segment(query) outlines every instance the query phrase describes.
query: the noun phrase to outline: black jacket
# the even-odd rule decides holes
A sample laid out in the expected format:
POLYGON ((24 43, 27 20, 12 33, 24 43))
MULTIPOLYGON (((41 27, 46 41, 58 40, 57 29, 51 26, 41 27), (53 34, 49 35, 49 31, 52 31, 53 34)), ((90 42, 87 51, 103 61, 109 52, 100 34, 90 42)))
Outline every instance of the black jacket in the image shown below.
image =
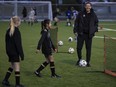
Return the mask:
POLYGON ((40 50, 42 45, 42 53, 45 53, 43 54, 48 53, 48 51, 52 52, 52 49, 55 50, 55 48, 53 44, 51 39, 49 30, 47 29, 45 29, 41 31, 42 36, 41 37, 38 43, 37 49, 40 50))
POLYGON ((14 56, 19 57, 19 56, 23 59, 24 59, 24 55, 22 47, 21 35, 19 30, 16 26, 15 29, 13 36, 11 36, 9 35, 10 29, 7 30, 5 38, 6 46, 6 51, 7 55, 12 56, 14 56))
POLYGON ((53 14, 53 18, 58 17, 56 16, 61 15, 60 12, 55 11, 53 14))
MULTIPOLYGON (((84 19, 84 18, 86 15, 87 14, 85 10, 81 12, 79 12, 79 15, 78 13, 77 17, 75 21, 74 31, 73 29, 74 33, 78 33, 78 35, 82 35, 84 33, 84 29, 87 28, 84 23, 86 23, 84 19)), ((92 8, 91 10, 90 15, 89 19, 90 18, 89 24, 88 29, 89 27, 88 35, 89 33, 89 37, 90 37, 94 36, 95 32, 98 32, 98 19, 94 11, 93 10, 92 8)))

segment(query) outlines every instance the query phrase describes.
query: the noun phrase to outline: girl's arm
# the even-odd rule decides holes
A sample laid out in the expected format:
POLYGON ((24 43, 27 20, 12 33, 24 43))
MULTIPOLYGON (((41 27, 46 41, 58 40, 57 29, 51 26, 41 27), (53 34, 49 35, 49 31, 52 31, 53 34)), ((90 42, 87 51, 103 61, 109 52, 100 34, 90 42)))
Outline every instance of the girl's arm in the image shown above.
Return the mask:
POLYGON ((54 52, 56 48, 55 47, 51 39, 52 38, 50 38, 52 46, 52 50, 53 48, 54 52))
POLYGON ((47 34, 47 31, 44 31, 42 34, 42 35, 38 43, 37 50, 40 50, 41 48, 41 46, 47 34))
POLYGON ((15 29, 14 38, 15 44, 18 52, 21 58, 21 60, 24 60, 24 55, 22 46, 21 35, 19 30, 15 29))

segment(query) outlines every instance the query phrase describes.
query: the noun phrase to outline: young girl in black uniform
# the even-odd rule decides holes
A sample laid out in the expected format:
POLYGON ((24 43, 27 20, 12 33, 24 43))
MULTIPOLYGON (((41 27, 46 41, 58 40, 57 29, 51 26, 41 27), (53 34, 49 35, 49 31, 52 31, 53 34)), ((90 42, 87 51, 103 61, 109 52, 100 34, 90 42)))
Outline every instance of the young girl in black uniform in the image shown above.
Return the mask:
POLYGON ((2 84, 6 86, 10 86, 9 82, 8 80, 10 76, 14 69, 15 75, 16 83, 15 87, 24 87, 24 86, 20 84, 20 57, 22 61, 23 59, 24 61, 24 55, 22 47, 21 36, 20 32, 18 26, 19 28, 20 22, 20 18, 16 16, 15 16, 11 18, 10 23, 10 28, 7 30, 5 38, 6 46, 6 52, 9 58, 9 62, 11 63, 10 67, 9 67, 5 77, 3 81, 2 80, 2 84))
POLYGON ((51 40, 50 36, 50 32, 49 31, 51 28, 51 23, 49 19, 45 19, 47 20, 42 21, 42 28, 41 35, 42 35, 38 43, 36 54, 37 53, 40 51, 42 45, 42 52, 44 55, 46 59, 47 60, 43 63, 41 65, 34 73, 39 77, 43 76, 39 73, 49 64, 50 64, 51 73, 51 77, 54 78, 60 78, 60 76, 58 76, 55 72, 54 57, 53 59, 52 53, 52 49, 56 52, 57 51, 54 46, 51 40))

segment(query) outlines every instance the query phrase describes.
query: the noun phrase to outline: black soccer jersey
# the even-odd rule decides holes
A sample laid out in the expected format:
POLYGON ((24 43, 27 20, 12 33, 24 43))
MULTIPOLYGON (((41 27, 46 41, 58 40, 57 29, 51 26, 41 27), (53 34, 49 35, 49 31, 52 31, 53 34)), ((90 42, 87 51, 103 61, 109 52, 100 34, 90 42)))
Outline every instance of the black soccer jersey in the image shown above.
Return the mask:
POLYGON ((14 32, 15 33, 11 36, 9 35, 10 29, 7 30, 5 38, 6 46, 6 52, 9 57, 17 57, 21 56, 19 57, 24 58, 24 55, 22 47, 21 35, 19 30, 16 26, 14 32))
POLYGON ((47 53, 49 52, 47 51, 52 52, 52 49, 55 50, 55 48, 53 44, 51 39, 49 30, 47 29, 43 29, 45 30, 42 30, 41 34, 42 34, 40 39, 38 43, 37 49, 40 50, 42 45, 42 53, 46 54, 47 53))

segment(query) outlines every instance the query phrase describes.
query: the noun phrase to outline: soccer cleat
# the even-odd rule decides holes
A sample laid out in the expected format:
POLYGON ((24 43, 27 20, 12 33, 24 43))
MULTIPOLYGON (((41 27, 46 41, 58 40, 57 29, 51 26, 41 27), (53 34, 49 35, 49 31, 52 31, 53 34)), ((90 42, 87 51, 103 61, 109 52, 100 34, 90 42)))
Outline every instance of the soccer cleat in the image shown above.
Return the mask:
POLYGON ((91 65, 89 63, 85 66, 87 67, 91 67, 91 65))
POLYGON ((76 66, 79 66, 79 63, 81 59, 79 59, 76 64, 76 66))
POLYGON ((15 85, 15 87, 24 87, 24 86, 20 84, 21 85, 15 85))
POLYGON ((42 77, 41 73, 36 71, 35 70, 34 74, 39 77, 42 77))
POLYGON ((8 81, 4 80, 3 79, 2 84, 5 86, 11 86, 8 81))
POLYGON ((62 77, 56 74, 53 75, 51 75, 51 78, 60 78, 62 77))

